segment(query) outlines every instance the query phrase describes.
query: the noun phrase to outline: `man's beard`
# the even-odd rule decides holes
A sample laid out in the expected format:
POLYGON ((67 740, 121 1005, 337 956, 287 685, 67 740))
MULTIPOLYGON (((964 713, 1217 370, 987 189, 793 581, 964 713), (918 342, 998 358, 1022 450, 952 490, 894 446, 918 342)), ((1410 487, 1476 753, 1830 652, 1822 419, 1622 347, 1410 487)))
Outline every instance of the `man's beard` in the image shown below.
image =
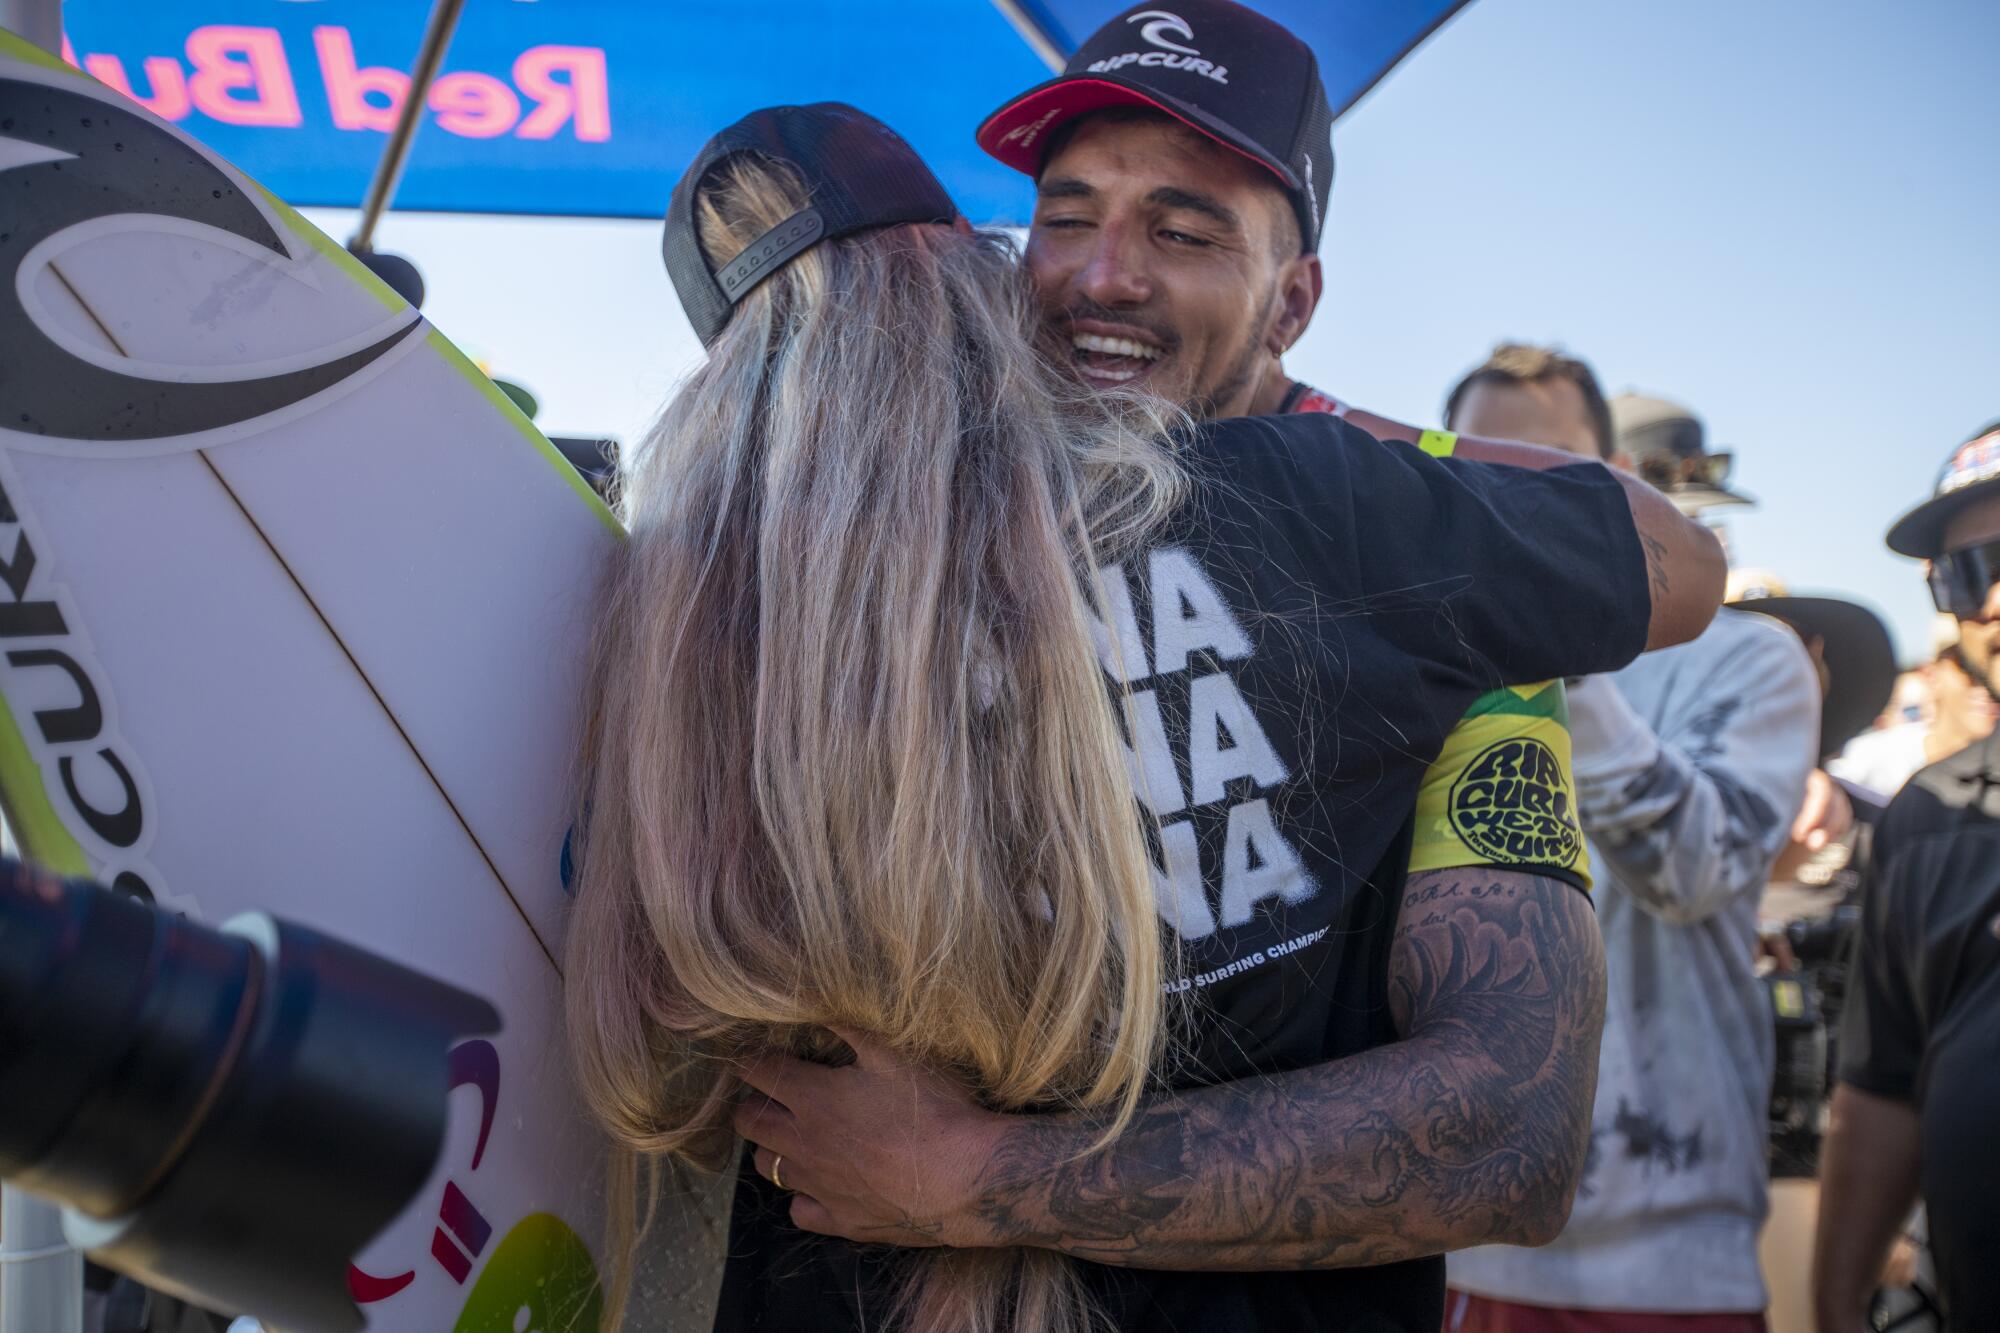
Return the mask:
POLYGON ((1222 404, 1234 398, 1255 375, 1261 347, 1261 332, 1266 326, 1277 295, 1273 289, 1258 314, 1251 322, 1252 334, 1219 384, 1211 392, 1195 394, 1183 407, 1197 421, 1213 421, 1221 414, 1222 404))
POLYGON ((1996 703, 2000 703, 2000 679, 1995 678, 2000 675, 2000 656, 1989 655, 1983 670, 1973 670, 1960 650, 1960 663, 1967 668, 1967 674, 1986 690, 1996 703))

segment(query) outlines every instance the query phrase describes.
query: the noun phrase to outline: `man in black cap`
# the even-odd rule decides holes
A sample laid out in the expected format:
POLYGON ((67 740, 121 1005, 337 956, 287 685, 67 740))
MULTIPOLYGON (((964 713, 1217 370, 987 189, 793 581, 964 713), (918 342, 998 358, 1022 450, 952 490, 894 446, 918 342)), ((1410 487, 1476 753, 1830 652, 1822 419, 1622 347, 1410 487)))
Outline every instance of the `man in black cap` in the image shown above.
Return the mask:
POLYGON ((1027 255, 1056 335, 1067 340, 1080 376, 1098 387, 1141 385, 1184 404, 1199 418, 1285 412, 1295 387, 1282 375, 1278 358, 1303 333, 1321 291, 1318 247, 1332 174, 1331 117, 1312 51, 1282 27, 1235 4, 1196 0, 1169 13, 1141 6, 1112 20, 1084 43, 1064 74, 997 110, 978 131, 979 143, 1001 161, 1038 177, 1038 197, 1027 255))
POLYGON ((1356 408, 1287 376, 1281 359, 1305 332, 1322 293, 1321 244, 1334 169, 1330 109, 1312 49, 1279 24, 1231 0, 1186 0, 1171 11, 1139 5, 1109 20, 1085 42, 1060 75, 1010 101, 979 126, 978 141, 993 157, 1037 179, 1038 196, 1026 253, 1050 326, 1085 382, 1098 387, 1141 386, 1179 402, 1199 418, 1321 411, 1345 418, 1373 435, 1467 458, 1516 461, 1491 443, 1418 429, 1356 408))
MULTIPOLYGON (((1925 1202, 1949 1328, 1990 1328, 2000 1309, 2000 1209, 1994 1207, 1994 1181, 2000 1181, 2000 1137, 1994 1131, 2000 1099, 2000 732, 1918 772, 1893 801, 1877 828, 1866 885, 1859 953, 1842 1022, 1839 1079, 1821 1159, 1821 1195, 1814 1269, 1815 1313, 1822 1333, 1839 1333, 1863 1325, 1875 1276, 1915 1198, 1925 1202)), ((1930 584, 1937 606, 1960 623, 1959 656, 1970 676, 2000 697, 2000 422, 1994 423, 1952 452, 1933 498, 1903 517, 1887 534, 1892 551, 1930 561, 1930 584)))

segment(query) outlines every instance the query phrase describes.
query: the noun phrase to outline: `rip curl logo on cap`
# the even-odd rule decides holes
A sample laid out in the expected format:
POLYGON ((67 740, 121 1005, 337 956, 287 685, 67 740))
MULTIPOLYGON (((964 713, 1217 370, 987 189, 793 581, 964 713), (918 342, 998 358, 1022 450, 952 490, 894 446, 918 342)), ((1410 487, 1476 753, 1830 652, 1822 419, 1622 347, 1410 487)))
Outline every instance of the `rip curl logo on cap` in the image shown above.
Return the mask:
POLYGON ((1152 51, 1132 51, 1094 61, 1086 68, 1093 73, 1111 73, 1129 65, 1194 73, 1223 84, 1228 84, 1226 68, 1202 57, 1198 49, 1188 44, 1195 40, 1190 25, 1178 15, 1164 10, 1146 10, 1130 16, 1125 22, 1142 24, 1138 34, 1144 41, 1160 49, 1152 51))
POLYGON ((1155 46, 1186 55, 1200 55, 1199 51, 1193 47, 1177 43, 1161 33, 1171 33, 1189 42, 1194 41, 1190 25, 1179 16, 1165 10, 1146 10, 1127 18, 1127 24, 1145 22, 1140 31, 1142 39, 1155 46))
POLYGON ((1016 143, 1023 149, 1030 147, 1050 122, 1062 113, 1062 108, 1053 108, 1034 120, 1017 126, 1007 132, 1001 139, 1001 144, 1016 143))
POLYGON ((1567 775, 1553 749, 1539 740, 1517 736, 1490 746, 1468 763, 1453 785, 1448 808, 1452 826, 1469 848, 1497 863, 1573 866, 1583 845, 1567 775))

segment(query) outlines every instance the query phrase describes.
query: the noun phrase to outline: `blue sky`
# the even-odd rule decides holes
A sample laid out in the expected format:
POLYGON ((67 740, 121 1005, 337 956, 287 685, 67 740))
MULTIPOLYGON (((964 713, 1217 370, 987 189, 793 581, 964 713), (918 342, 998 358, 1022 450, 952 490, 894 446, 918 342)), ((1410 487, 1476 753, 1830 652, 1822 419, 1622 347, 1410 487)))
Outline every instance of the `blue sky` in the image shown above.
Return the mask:
MULTIPOLYGON (((1378 412, 1432 424, 1448 385, 1502 337, 1561 342, 1593 363, 1611 393, 1630 388, 1679 399, 1705 418, 1712 442, 1737 452, 1736 485, 1763 502, 1727 521, 1737 563, 1774 568, 1798 591, 1850 594, 1886 614, 1905 659, 1923 651, 1930 609, 1918 568, 1881 547, 1887 525, 1929 491, 1945 453, 2000 410, 2000 9, 1992 0, 1477 0, 1335 128, 1337 168, 1326 244, 1327 295, 1289 365, 1293 373, 1378 412)), ((657 224, 391 215, 377 244, 415 257, 431 287, 426 313, 473 355, 541 396, 541 425, 555 433, 611 433, 631 442, 698 353, 661 266, 657 224)), ((338 238, 352 231, 349 215, 317 209, 311 215, 338 238)))

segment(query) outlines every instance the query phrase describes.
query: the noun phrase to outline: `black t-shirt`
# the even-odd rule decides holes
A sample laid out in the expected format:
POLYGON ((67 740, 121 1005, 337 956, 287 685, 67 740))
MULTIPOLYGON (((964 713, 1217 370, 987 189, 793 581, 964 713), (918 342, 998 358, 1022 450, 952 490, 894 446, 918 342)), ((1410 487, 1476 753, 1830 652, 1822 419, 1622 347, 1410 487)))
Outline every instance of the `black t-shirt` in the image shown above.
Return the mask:
MULTIPOLYGON (((1163 831, 1154 848, 1162 918, 1180 941, 1180 977, 1197 1017, 1172 1071, 1178 1086, 1193 1086, 1324 1062, 1395 1040, 1385 989, 1398 886, 1410 857, 1413 803, 1427 769, 1475 699, 1498 687, 1615 670, 1643 650, 1651 606, 1642 555, 1621 486, 1596 463, 1539 473, 1428 457, 1411 446, 1383 443, 1328 415, 1233 420, 1205 427, 1184 456, 1195 486, 1190 501, 1147 554, 1101 572, 1110 623, 1097 628, 1105 669, 1132 690, 1136 784, 1163 831)), ((1443 1312, 1443 1262, 1432 1259, 1365 1269, 1252 1273, 1175 1273, 1081 1265, 1120 1328, 1156 1330, 1437 1329, 1443 1312)), ((895 1255, 801 1235, 785 1221, 786 1196, 746 1169, 739 1186, 718 1329, 857 1328, 856 1291, 881 1323, 880 1285, 895 1255)), ((1549 769, 1511 740, 1470 764, 1524 809, 1548 813, 1540 836, 1492 848, 1488 862, 1572 877, 1582 847, 1566 792, 1548 792, 1549 769)))
POLYGON ((1913 1103, 1919 1113, 1922 1148, 1921 1187, 1946 1307, 1956 1328, 1986 1328, 2000 1315, 2000 1212, 1994 1197, 2000 1174, 2000 940, 1993 931, 2000 914, 2000 734, 1919 771, 1895 798, 1876 830, 1864 902, 1857 967, 1841 1026, 1841 1080, 1873 1094, 1913 1103))

